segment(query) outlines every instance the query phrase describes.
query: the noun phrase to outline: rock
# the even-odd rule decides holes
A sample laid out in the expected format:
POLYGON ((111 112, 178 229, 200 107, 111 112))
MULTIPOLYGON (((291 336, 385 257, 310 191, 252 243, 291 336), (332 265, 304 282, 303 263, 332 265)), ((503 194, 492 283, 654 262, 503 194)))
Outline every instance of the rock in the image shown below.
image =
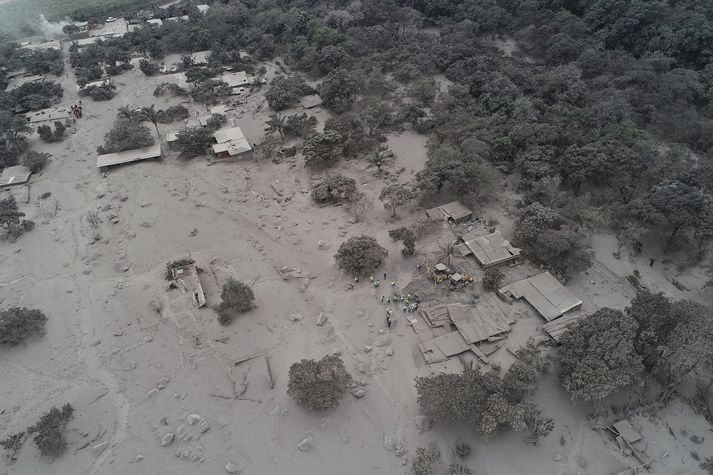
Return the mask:
POLYGON ((357 219, 355 217, 351 216, 346 221, 350 224, 355 224, 357 223, 357 219))
POLYGON ((94 454, 95 455, 99 455, 105 450, 108 445, 108 443, 109 442, 105 441, 93 446, 91 450, 94 454))
POLYGON ((342 348, 335 348, 332 350, 332 354, 337 356, 342 355, 343 351, 342 348))
POLYGON ((375 338, 374 343, 375 346, 380 347, 387 346, 391 341, 390 336, 388 335, 380 335, 375 338))
POLYGON ((128 195, 124 193, 123 193, 119 195, 119 200, 123 202, 127 201, 128 199, 128 195))
POLYGON ((301 314, 293 314, 290 316, 290 320, 293 322, 297 322, 302 320, 303 318, 301 314))
POLYGON ((423 432, 429 429, 431 425, 431 421, 430 420, 427 416, 423 415, 418 415, 414 417, 414 422, 416 426, 420 432, 423 432))
POLYGON ((362 373, 367 373, 367 368, 365 364, 366 363, 360 362, 357 366, 358 371, 362 373))
POLYGON ((155 397, 158 395, 159 391, 159 389, 155 388, 147 392, 146 399, 150 399, 155 397))
POLYGON ((141 462, 144 458, 144 456, 140 454, 138 454, 135 459, 136 462, 141 462))
POLYGON ((149 202, 143 201, 145 202, 140 203, 140 205, 139 206, 143 208, 150 206, 151 206, 151 203, 149 202))
POLYGON ((162 437, 161 444, 162 447, 166 447, 170 445, 173 442, 174 438, 174 433, 169 432, 162 437))
POLYGON ((189 237, 193 237, 197 236, 198 232, 198 228, 194 228, 190 231, 189 236, 189 237))
POLYGON ((199 422, 203 419, 199 414, 189 414, 186 419, 186 420, 189 425, 193 425, 199 422))
POLYGON ((386 355, 389 356, 393 356, 393 350, 392 348, 388 348, 386 351, 386 355))
POLYGON ((365 345, 364 348, 364 352, 367 353, 371 352, 373 350, 373 346, 365 345))
POLYGON ((158 380, 159 385, 160 384, 165 385, 169 383, 170 381, 171 380, 167 377, 163 377, 158 380))
POLYGON ((316 324, 318 326, 322 326, 326 323, 327 319, 328 318, 326 314, 322 312, 321 311, 317 319, 316 324))
POLYGON ((555 455, 553 457, 553 461, 558 462, 562 461, 563 457, 564 456, 560 453, 555 453, 555 455))
POLYGON ((318 248, 321 250, 327 250, 331 247, 331 243, 329 241, 323 240, 319 240, 318 243, 318 248))
POLYGON ((304 452, 309 451, 311 451, 314 445, 314 440, 315 440, 313 436, 311 436, 304 439, 298 444, 298 448, 299 450, 304 452))
POLYGON ((149 228, 153 226, 153 222, 147 221, 142 221, 144 222, 140 223, 140 226, 145 228, 149 228))
POLYGON ((361 388, 353 388, 351 391, 352 395, 357 398, 362 398, 365 394, 365 390, 361 388))
POLYGON ((368 383, 367 379, 363 378, 359 380, 359 384, 362 386, 366 386, 368 383))
POLYGON ((237 464, 230 462, 228 462, 225 467, 225 471, 230 474, 238 474, 242 473, 242 468, 237 465, 237 464))

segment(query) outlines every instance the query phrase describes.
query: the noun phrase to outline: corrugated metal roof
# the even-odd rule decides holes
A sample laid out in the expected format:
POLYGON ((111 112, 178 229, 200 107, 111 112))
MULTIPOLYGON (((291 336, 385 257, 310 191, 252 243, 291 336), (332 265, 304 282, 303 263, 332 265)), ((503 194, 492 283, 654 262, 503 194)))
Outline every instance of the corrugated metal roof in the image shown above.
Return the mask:
POLYGON ((31 171, 27 167, 23 166, 13 166, 5 168, 0 176, 0 187, 8 186, 26 183, 31 175, 31 171))
POLYGON ((581 305, 582 301, 579 299, 548 272, 545 272, 540 274, 514 283, 500 289, 499 293, 505 296, 511 296, 517 299, 524 298, 548 321, 553 320, 561 316, 565 313, 581 305))
POLYGON ((97 166, 98 168, 148 159, 161 157, 161 152, 160 143, 156 143, 150 146, 121 152, 99 155, 97 158, 97 166))
POLYGON ((213 135, 215 139, 218 144, 234 140, 245 139, 245 137, 240 127, 228 127, 217 130, 213 135))

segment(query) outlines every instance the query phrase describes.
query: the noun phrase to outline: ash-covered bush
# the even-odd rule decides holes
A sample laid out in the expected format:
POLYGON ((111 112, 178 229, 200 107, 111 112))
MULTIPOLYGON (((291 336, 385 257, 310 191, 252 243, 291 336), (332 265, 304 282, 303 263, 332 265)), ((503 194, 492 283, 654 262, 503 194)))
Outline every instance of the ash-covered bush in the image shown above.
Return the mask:
POLYGON ((45 325, 47 318, 44 313, 39 310, 33 309, 27 309, 23 307, 14 307, 0 312, 0 344, 5 344, 14 345, 22 341, 30 335, 44 333, 45 325))
POLYGON ((43 457, 49 457, 54 458, 62 454, 68 446, 64 436, 65 429, 69 421, 73 417, 74 408, 69 404, 65 404, 60 411, 58 407, 53 407, 41 417, 40 421, 27 429, 28 434, 36 433, 33 439, 43 457))
POLYGON ((306 408, 318 410, 328 409, 338 403, 347 387, 352 381, 352 377, 346 370, 340 357, 333 355, 327 355, 320 360, 304 359, 293 364, 289 371, 288 394, 300 404, 306 408))
POLYGON ((250 311, 254 306, 254 294, 251 288, 245 284, 230 277, 224 285, 221 294, 222 301, 216 309, 219 322, 224 325, 228 324, 234 319, 236 315, 250 311))

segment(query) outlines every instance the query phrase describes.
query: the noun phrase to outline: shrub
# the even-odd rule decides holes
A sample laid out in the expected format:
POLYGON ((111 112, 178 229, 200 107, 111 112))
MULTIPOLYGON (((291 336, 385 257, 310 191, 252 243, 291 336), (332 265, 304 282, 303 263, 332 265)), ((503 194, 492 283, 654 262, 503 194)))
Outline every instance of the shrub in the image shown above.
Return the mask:
POLYGON ((0 344, 7 344, 14 345, 22 341, 29 336, 33 334, 40 334, 44 333, 44 329, 47 318, 40 310, 32 309, 29 310, 23 307, 14 307, 0 312, 0 344))
POLYGON ((225 115, 217 113, 213 113, 206 123, 206 128, 207 128, 213 131, 220 129, 227 120, 225 115))
POLYGON ((219 322, 224 325, 228 324, 232 321, 236 314, 245 313, 253 308, 254 294, 251 288, 245 284, 230 277, 223 287, 221 294, 222 301, 218 306, 216 310, 219 322))
POLYGON ((22 161, 23 165, 27 167, 32 173, 37 173, 42 170, 49 160, 51 155, 44 153, 39 153, 34 151, 30 151, 23 157, 22 161))
POLYGON ((403 241, 404 246, 401 251, 401 252, 404 257, 411 256, 415 255, 415 251, 416 233, 412 229, 404 227, 400 227, 389 231, 389 236, 395 241, 403 241))
POLYGON ((500 287, 502 280, 504 276, 502 272, 496 268, 491 267, 485 270, 483 278, 483 289, 490 291, 497 291, 500 287))
POLYGON ((305 359, 295 363, 289 369, 288 394, 300 404, 308 409, 321 410, 327 409, 337 404, 352 379, 351 375, 345 369, 343 361, 336 355, 327 355, 318 361, 305 359))
POLYGON ((440 460, 440 452, 434 447, 425 448, 423 447, 416 448, 416 453, 412 462, 411 471, 413 475, 432 475, 434 472, 434 464, 440 460))
POLYGON ((115 95, 115 91, 116 87, 110 83, 106 83, 98 86, 92 86, 85 88, 80 91, 80 96, 87 96, 91 97, 95 101, 107 101, 112 99, 115 95))
POLYGON ((466 458, 470 456, 472 450, 469 444, 465 443, 466 442, 458 441, 455 448, 455 453, 458 457, 462 458, 466 458))
POLYGON ((337 175, 329 176, 325 179, 317 183, 313 186, 311 196, 314 201, 321 204, 329 203, 350 202, 356 192, 356 183, 354 179, 338 174, 337 175))
POLYGON ((16 434, 8 436, 8 437, 0 442, 0 447, 4 448, 7 452, 6 456, 9 464, 13 464, 17 459, 17 454, 20 450, 24 444, 26 437, 26 432, 21 432, 16 434))
POLYGON ((162 96, 168 93, 172 95, 182 97, 186 97, 189 95, 189 91, 181 87, 174 83, 165 82, 158 85, 153 91, 153 95, 157 97, 162 96))
POLYGON ((52 407, 48 412, 43 415, 38 423, 28 428, 28 434, 37 433, 33 439, 42 456, 55 457, 59 456, 67 447, 67 443, 64 437, 64 429, 73 415, 74 409, 70 404, 65 404, 61 410, 56 407, 52 407))
POLYGON ((473 475, 473 471, 468 467, 462 464, 452 463, 448 468, 447 475, 473 475))
POLYGON ((362 235, 353 237, 342 243, 335 257, 338 265, 347 272, 357 275, 361 275, 371 271, 378 267, 388 255, 388 251, 384 248, 371 236, 362 235))
POLYGON ((3 200, 0 200, 0 230, 4 230, 4 234, 0 235, 2 239, 9 239, 12 243, 25 232, 31 230, 34 226, 34 221, 23 219, 25 214, 17 210, 17 204, 13 195, 3 200))
POLYGON ((147 76, 153 76, 159 72, 160 68, 157 64, 147 60, 141 59, 139 65, 140 70, 147 76))
POLYGON ((158 114, 159 115, 158 122, 163 123, 171 123, 177 121, 181 121, 186 119, 189 117, 189 113, 188 109, 183 106, 179 104, 180 105, 172 106, 164 110, 159 111, 158 114))

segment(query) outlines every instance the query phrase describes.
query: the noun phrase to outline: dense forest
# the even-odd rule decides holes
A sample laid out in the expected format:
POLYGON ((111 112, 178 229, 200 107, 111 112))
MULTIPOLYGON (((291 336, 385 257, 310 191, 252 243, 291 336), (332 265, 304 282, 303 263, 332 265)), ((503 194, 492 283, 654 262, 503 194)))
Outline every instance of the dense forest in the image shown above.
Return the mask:
MULTIPOLYGON (((167 22, 160 28, 146 27, 72 55, 72 66, 89 70, 103 61, 127 61, 132 51, 159 61, 165 54, 212 50, 209 66, 240 65, 249 70, 258 61, 276 58, 287 66, 321 82, 317 89, 326 107, 338 114, 326 123, 326 131, 341 141, 341 156, 368 157, 389 132, 409 125, 429 136, 429 160, 414 185, 425 202, 455 196, 476 205, 498 189, 500 173, 512 175, 523 198, 515 239, 534 260, 546 263, 563 279, 590 266, 587 234, 601 225, 614 230, 622 248, 640 251, 642 237, 651 230, 663 236, 667 251, 685 250, 692 263, 704 260, 713 229, 713 3, 690 1, 479 0, 241 1, 214 2, 205 16, 185 2, 155 11, 159 17, 189 14, 188 22, 167 22), (497 38, 513 38, 517 46, 511 58, 494 47, 497 38), (447 93, 437 95, 435 77, 451 81, 447 93), (251 61, 239 52, 249 52, 251 61)), ((287 74, 270 85, 267 96, 275 110, 306 93, 304 82, 287 74)))

